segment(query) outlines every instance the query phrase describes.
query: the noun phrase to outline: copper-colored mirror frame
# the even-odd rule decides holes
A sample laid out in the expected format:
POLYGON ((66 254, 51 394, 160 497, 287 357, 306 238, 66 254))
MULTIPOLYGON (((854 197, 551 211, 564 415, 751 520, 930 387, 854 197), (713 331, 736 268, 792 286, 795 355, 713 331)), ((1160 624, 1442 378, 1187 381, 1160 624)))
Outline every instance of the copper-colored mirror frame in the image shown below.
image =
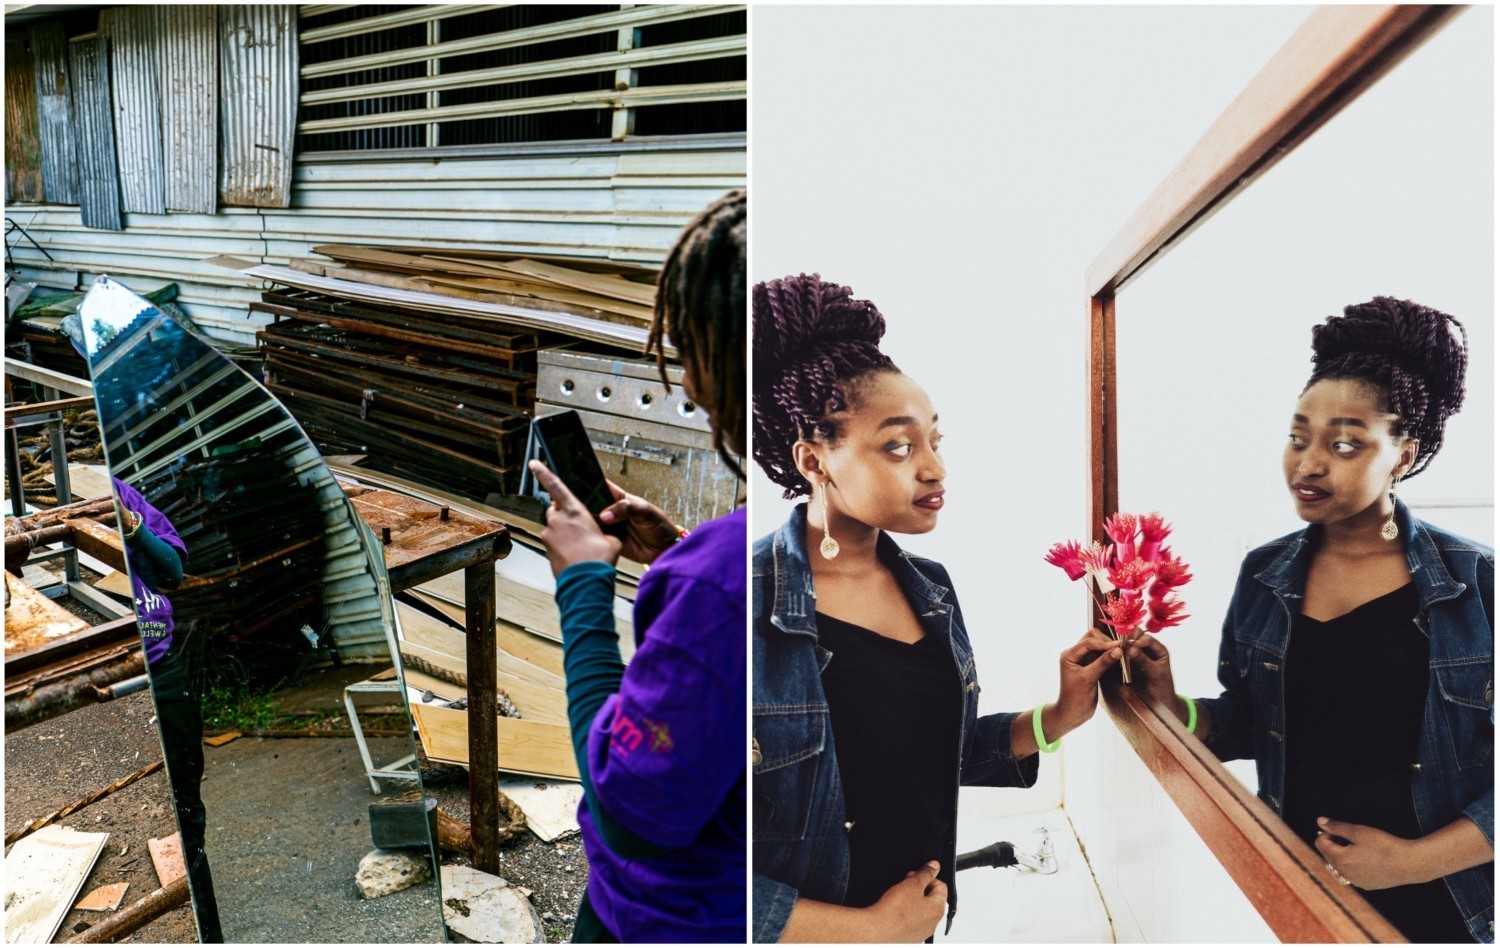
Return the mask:
MULTIPOLYGON (((1086 529, 1102 542, 1102 521, 1119 507, 1116 408, 1116 298, 1121 289, 1450 21, 1461 6, 1324 6, 1315 11, 1251 81, 1132 216, 1086 270, 1090 331, 1087 375, 1090 471, 1086 529)), ((1321 857, 1189 734, 1170 710, 1152 705, 1131 688, 1114 679, 1101 687, 1112 720, 1281 942, 1405 942, 1404 937, 1354 890, 1335 884, 1321 857)), ((1090 622, 1100 618, 1090 600, 1090 622)))

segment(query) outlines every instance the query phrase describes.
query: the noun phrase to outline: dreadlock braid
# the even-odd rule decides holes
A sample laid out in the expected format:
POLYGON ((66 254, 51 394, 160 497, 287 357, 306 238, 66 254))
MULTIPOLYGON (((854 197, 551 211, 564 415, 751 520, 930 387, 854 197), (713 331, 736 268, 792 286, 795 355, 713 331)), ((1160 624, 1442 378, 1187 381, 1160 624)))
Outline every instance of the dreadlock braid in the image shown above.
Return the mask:
POLYGON ((812 487, 794 466, 792 446, 801 439, 813 436, 835 441, 840 435, 831 416, 850 406, 858 384, 872 374, 899 371, 877 345, 885 330, 884 318, 870 301, 852 299, 850 288, 823 281, 816 273, 758 283, 753 289, 753 456, 772 480, 785 488, 784 498, 812 493, 812 487))
POLYGON ((701 390, 693 394, 703 402, 712 422, 715 449, 737 477, 745 477, 739 461, 745 454, 746 419, 745 308, 747 195, 744 189, 732 191, 715 201, 686 226, 670 252, 659 277, 655 309, 645 352, 655 350, 663 383, 669 391, 663 340, 668 337, 701 390))
POLYGON ((1388 297, 1378 297, 1366 303, 1345 307, 1342 317, 1331 316, 1313 330, 1314 370, 1307 387, 1323 379, 1347 379, 1365 382, 1387 401, 1387 410, 1398 416, 1397 434, 1418 439, 1417 457, 1403 480, 1423 471, 1441 448, 1446 420, 1459 410, 1465 395, 1467 333, 1456 319, 1429 307, 1388 297))

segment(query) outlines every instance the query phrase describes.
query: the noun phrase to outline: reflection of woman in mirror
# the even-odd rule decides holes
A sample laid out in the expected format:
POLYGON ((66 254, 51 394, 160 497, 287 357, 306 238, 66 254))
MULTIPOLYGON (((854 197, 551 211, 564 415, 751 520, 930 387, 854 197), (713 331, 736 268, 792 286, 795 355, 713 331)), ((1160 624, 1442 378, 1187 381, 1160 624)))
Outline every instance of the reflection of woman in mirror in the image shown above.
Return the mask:
POLYGON ((941 564, 902 552, 890 534, 925 534, 935 529, 944 498, 937 415, 926 393, 878 348, 886 323, 871 302, 851 299, 850 289, 806 275, 758 284, 754 292, 754 456, 768 475, 792 497, 810 496, 778 531, 756 542, 753 555, 754 861, 753 940, 922 942, 957 905, 953 884, 959 785, 1031 786, 1038 775, 1038 754, 1093 716, 1099 676, 1121 656, 1113 642, 1094 630, 1062 654, 1058 699, 1031 711, 980 716, 973 654, 950 578, 941 564))
MULTIPOLYGON (((615 488, 617 500, 600 518, 624 526, 623 540, 606 534, 562 482, 537 461, 532 471, 554 500, 543 536, 557 583, 569 716, 585 798, 578 815, 591 876, 574 928, 574 941, 673 942, 743 942, 745 929, 745 512, 742 506, 687 533, 678 529, 658 507, 615 488), (615 561, 622 553, 651 567, 640 579, 634 614, 638 647, 628 667, 621 662, 613 610, 615 561)), ((736 190, 713 204, 685 228, 663 267, 648 350, 670 338, 682 361, 687 397, 708 411, 719 453, 736 474, 745 443, 745 192, 736 190)))
MULTIPOLYGON (((1322 855, 1339 881, 1356 886, 1412 942, 1493 941, 1493 551, 1416 519, 1396 496, 1397 484, 1423 471, 1442 446, 1445 421, 1463 402, 1467 341, 1456 319, 1413 303, 1378 297, 1314 328, 1314 371, 1295 407, 1282 467, 1295 509, 1309 527, 1252 551, 1245 560, 1224 629, 1219 672, 1224 694, 1198 703, 1196 732, 1221 759, 1255 758, 1262 798, 1322 855)), ((1150 636, 1130 647, 1143 687, 1186 720, 1188 705, 1176 697, 1165 648, 1150 636)))
POLYGON ((177 589, 182 582, 187 549, 170 520, 134 489, 117 477, 111 479, 122 511, 121 528, 140 633, 147 661, 168 774, 177 812, 183 853, 196 903, 202 941, 210 943, 222 942, 209 867, 204 849, 206 814, 200 790, 204 767, 200 697, 193 678, 183 642, 174 638, 175 627, 172 603, 163 593, 177 589))

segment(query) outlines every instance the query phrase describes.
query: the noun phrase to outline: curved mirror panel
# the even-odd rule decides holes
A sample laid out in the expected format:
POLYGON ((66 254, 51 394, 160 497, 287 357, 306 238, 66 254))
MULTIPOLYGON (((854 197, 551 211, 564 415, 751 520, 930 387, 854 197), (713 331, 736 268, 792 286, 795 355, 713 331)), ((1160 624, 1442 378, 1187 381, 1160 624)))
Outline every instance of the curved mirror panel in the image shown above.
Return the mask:
POLYGON ((362 899, 354 878, 388 823, 371 824, 371 803, 421 789, 410 725, 398 678, 386 676, 391 696, 345 704, 351 688, 366 697, 395 660, 395 628, 382 549, 294 420, 264 388, 210 346, 121 284, 100 277, 81 306, 80 316, 116 502, 200 936, 204 942, 428 942, 444 940, 438 885, 432 874, 432 840, 423 820, 398 840, 425 881, 380 897, 362 899), (403 776, 372 778, 370 769, 405 770, 403 776))

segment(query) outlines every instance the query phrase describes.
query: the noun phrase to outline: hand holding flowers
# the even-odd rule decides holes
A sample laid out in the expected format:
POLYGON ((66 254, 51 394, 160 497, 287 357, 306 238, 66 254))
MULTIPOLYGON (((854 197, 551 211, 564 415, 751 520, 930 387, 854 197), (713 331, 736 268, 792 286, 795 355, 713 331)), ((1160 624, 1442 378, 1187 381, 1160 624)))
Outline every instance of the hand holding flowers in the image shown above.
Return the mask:
MULTIPOLYGON (((1085 548, 1077 540, 1054 544, 1044 559, 1064 570, 1072 582, 1084 578, 1102 615, 1100 621, 1111 629, 1116 638, 1126 643, 1143 629, 1154 634, 1180 624, 1188 617, 1176 591, 1192 578, 1187 565, 1163 544, 1172 530, 1158 512, 1140 516, 1118 512, 1104 521, 1104 531, 1112 543, 1094 542, 1085 548)), ((1131 682, 1129 661, 1121 663, 1124 681, 1131 682)))

